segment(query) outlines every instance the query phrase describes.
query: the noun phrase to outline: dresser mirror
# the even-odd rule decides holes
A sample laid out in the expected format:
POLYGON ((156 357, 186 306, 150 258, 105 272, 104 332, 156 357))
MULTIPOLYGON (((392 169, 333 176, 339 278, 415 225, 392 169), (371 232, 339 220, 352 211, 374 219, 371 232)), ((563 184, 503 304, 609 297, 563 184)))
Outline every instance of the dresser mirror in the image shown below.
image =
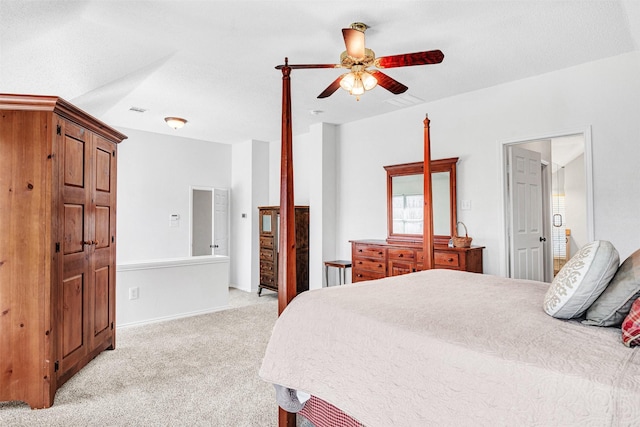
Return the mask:
MULTIPOLYGON (((387 191, 388 243, 397 243, 421 245, 423 236, 423 209, 424 201, 423 162, 384 166, 387 173, 387 191)), ((456 177, 456 166, 458 158, 431 160, 434 237, 434 244, 447 244, 454 234, 457 222, 456 177)))

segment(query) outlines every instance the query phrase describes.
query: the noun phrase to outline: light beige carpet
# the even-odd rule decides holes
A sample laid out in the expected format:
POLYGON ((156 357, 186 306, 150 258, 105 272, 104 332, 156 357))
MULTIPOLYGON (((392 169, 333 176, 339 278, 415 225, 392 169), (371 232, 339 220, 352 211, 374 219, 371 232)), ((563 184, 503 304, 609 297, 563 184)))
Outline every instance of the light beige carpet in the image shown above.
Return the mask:
POLYGON ((52 407, 44 410, 31 410, 26 404, 17 402, 0 402, 0 426, 269 426, 276 425, 277 409, 273 387, 260 379, 257 374, 272 327, 277 315, 277 299, 274 294, 258 298, 232 292, 231 304, 237 303, 240 307, 209 314, 148 325, 125 328, 117 331, 117 349, 102 353, 58 390, 52 407))

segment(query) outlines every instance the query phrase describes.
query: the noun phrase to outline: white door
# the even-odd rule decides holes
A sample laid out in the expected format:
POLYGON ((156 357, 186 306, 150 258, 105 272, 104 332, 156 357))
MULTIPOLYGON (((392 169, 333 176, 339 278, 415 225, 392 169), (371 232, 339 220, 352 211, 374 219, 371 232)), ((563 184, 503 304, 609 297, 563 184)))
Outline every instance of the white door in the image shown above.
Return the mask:
POLYGON ((192 256, 203 256, 212 254, 213 232, 213 215, 212 191, 208 189, 192 189, 192 256))
POLYGON ((514 278, 544 281, 543 268, 544 259, 543 249, 542 192, 541 161, 541 154, 512 145, 509 149, 508 168, 508 182, 510 206, 510 265, 510 277, 514 278))
POLYGON ((213 239, 214 255, 228 255, 229 237, 228 239, 229 203, 229 192, 225 189, 214 189, 214 224, 213 239))

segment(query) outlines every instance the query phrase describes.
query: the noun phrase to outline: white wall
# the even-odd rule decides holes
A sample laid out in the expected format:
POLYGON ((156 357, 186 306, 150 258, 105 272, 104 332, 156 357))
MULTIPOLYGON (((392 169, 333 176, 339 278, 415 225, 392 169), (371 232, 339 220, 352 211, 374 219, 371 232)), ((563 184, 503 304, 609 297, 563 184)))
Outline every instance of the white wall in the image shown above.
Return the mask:
POLYGON ((231 286, 247 291, 254 291, 258 290, 259 272, 259 249, 258 206, 269 205, 269 143, 253 140, 232 145, 232 180, 231 203, 231 230, 230 234, 231 242, 231 267, 230 280, 231 286))
POLYGON ((173 258, 189 256, 189 198, 190 186, 231 188, 231 146, 222 144, 125 129, 119 129, 129 137, 118 146, 117 264, 154 259, 173 258), (180 214, 179 227, 169 227, 171 214, 180 214))
POLYGON ((505 248, 503 202, 502 144, 509 141, 534 139, 538 136, 564 133, 568 130, 592 128, 595 238, 610 240, 618 249, 623 259, 639 247, 640 223, 635 215, 640 209, 640 168, 635 167, 640 156, 640 129, 636 115, 640 108, 640 53, 632 53, 560 71, 449 98, 339 127, 339 151, 338 229, 336 239, 341 246, 339 256, 349 257, 349 239, 386 238, 386 197, 383 165, 421 160, 422 154, 422 120, 427 112, 431 121, 432 158, 459 156, 458 175, 458 200, 472 200, 472 211, 458 210, 458 218, 466 224, 475 244, 484 245, 484 273, 505 275, 505 248))
POLYGON ((228 308, 229 258, 225 256, 208 256, 188 257, 118 264, 117 271, 116 316, 118 327, 155 322, 207 313, 228 308), (130 293, 133 289, 138 296, 131 298, 130 293))
POLYGON ((336 260, 336 243, 335 234, 337 218, 336 214, 336 125, 320 123, 312 126, 310 130, 310 137, 309 158, 314 160, 308 164, 308 174, 312 177, 309 182, 310 229, 309 238, 310 243, 309 264, 309 285, 310 289, 322 288, 325 279, 324 270, 324 261, 336 260))

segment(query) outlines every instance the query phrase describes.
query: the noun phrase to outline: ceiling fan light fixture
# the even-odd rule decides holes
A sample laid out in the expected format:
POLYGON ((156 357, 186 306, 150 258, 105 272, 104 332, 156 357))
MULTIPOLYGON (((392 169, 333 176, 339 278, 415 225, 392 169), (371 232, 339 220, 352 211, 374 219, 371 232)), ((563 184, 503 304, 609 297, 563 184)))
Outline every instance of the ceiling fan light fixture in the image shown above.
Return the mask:
POLYGON ((349 92, 353 89, 355 82, 356 77, 354 73, 350 71, 350 73, 345 74, 343 78, 340 81, 340 87, 349 92))
POLYGON ((360 76, 365 90, 370 90, 376 87, 378 83, 376 78, 370 73, 366 71, 363 71, 360 76))
POLYGON ((356 75, 353 87, 350 92, 354 96, 358 97, 363 94, 364 94, 365 90, 362 80, 359 75, 356 75))
POLYGON ((175 130, 182 128, 187 122, 187 120, 182 118, 176 117, 165 117, 165 121, 169 126, 175 130))
POLYGON ((352 71, 344 75, 340 81, 340 87, 356 97, 359 101, 359 97, 367 91, 372 89, 377 86, 378 83, 376 78, 369 72, 356 70, 357 71, 352 71))

